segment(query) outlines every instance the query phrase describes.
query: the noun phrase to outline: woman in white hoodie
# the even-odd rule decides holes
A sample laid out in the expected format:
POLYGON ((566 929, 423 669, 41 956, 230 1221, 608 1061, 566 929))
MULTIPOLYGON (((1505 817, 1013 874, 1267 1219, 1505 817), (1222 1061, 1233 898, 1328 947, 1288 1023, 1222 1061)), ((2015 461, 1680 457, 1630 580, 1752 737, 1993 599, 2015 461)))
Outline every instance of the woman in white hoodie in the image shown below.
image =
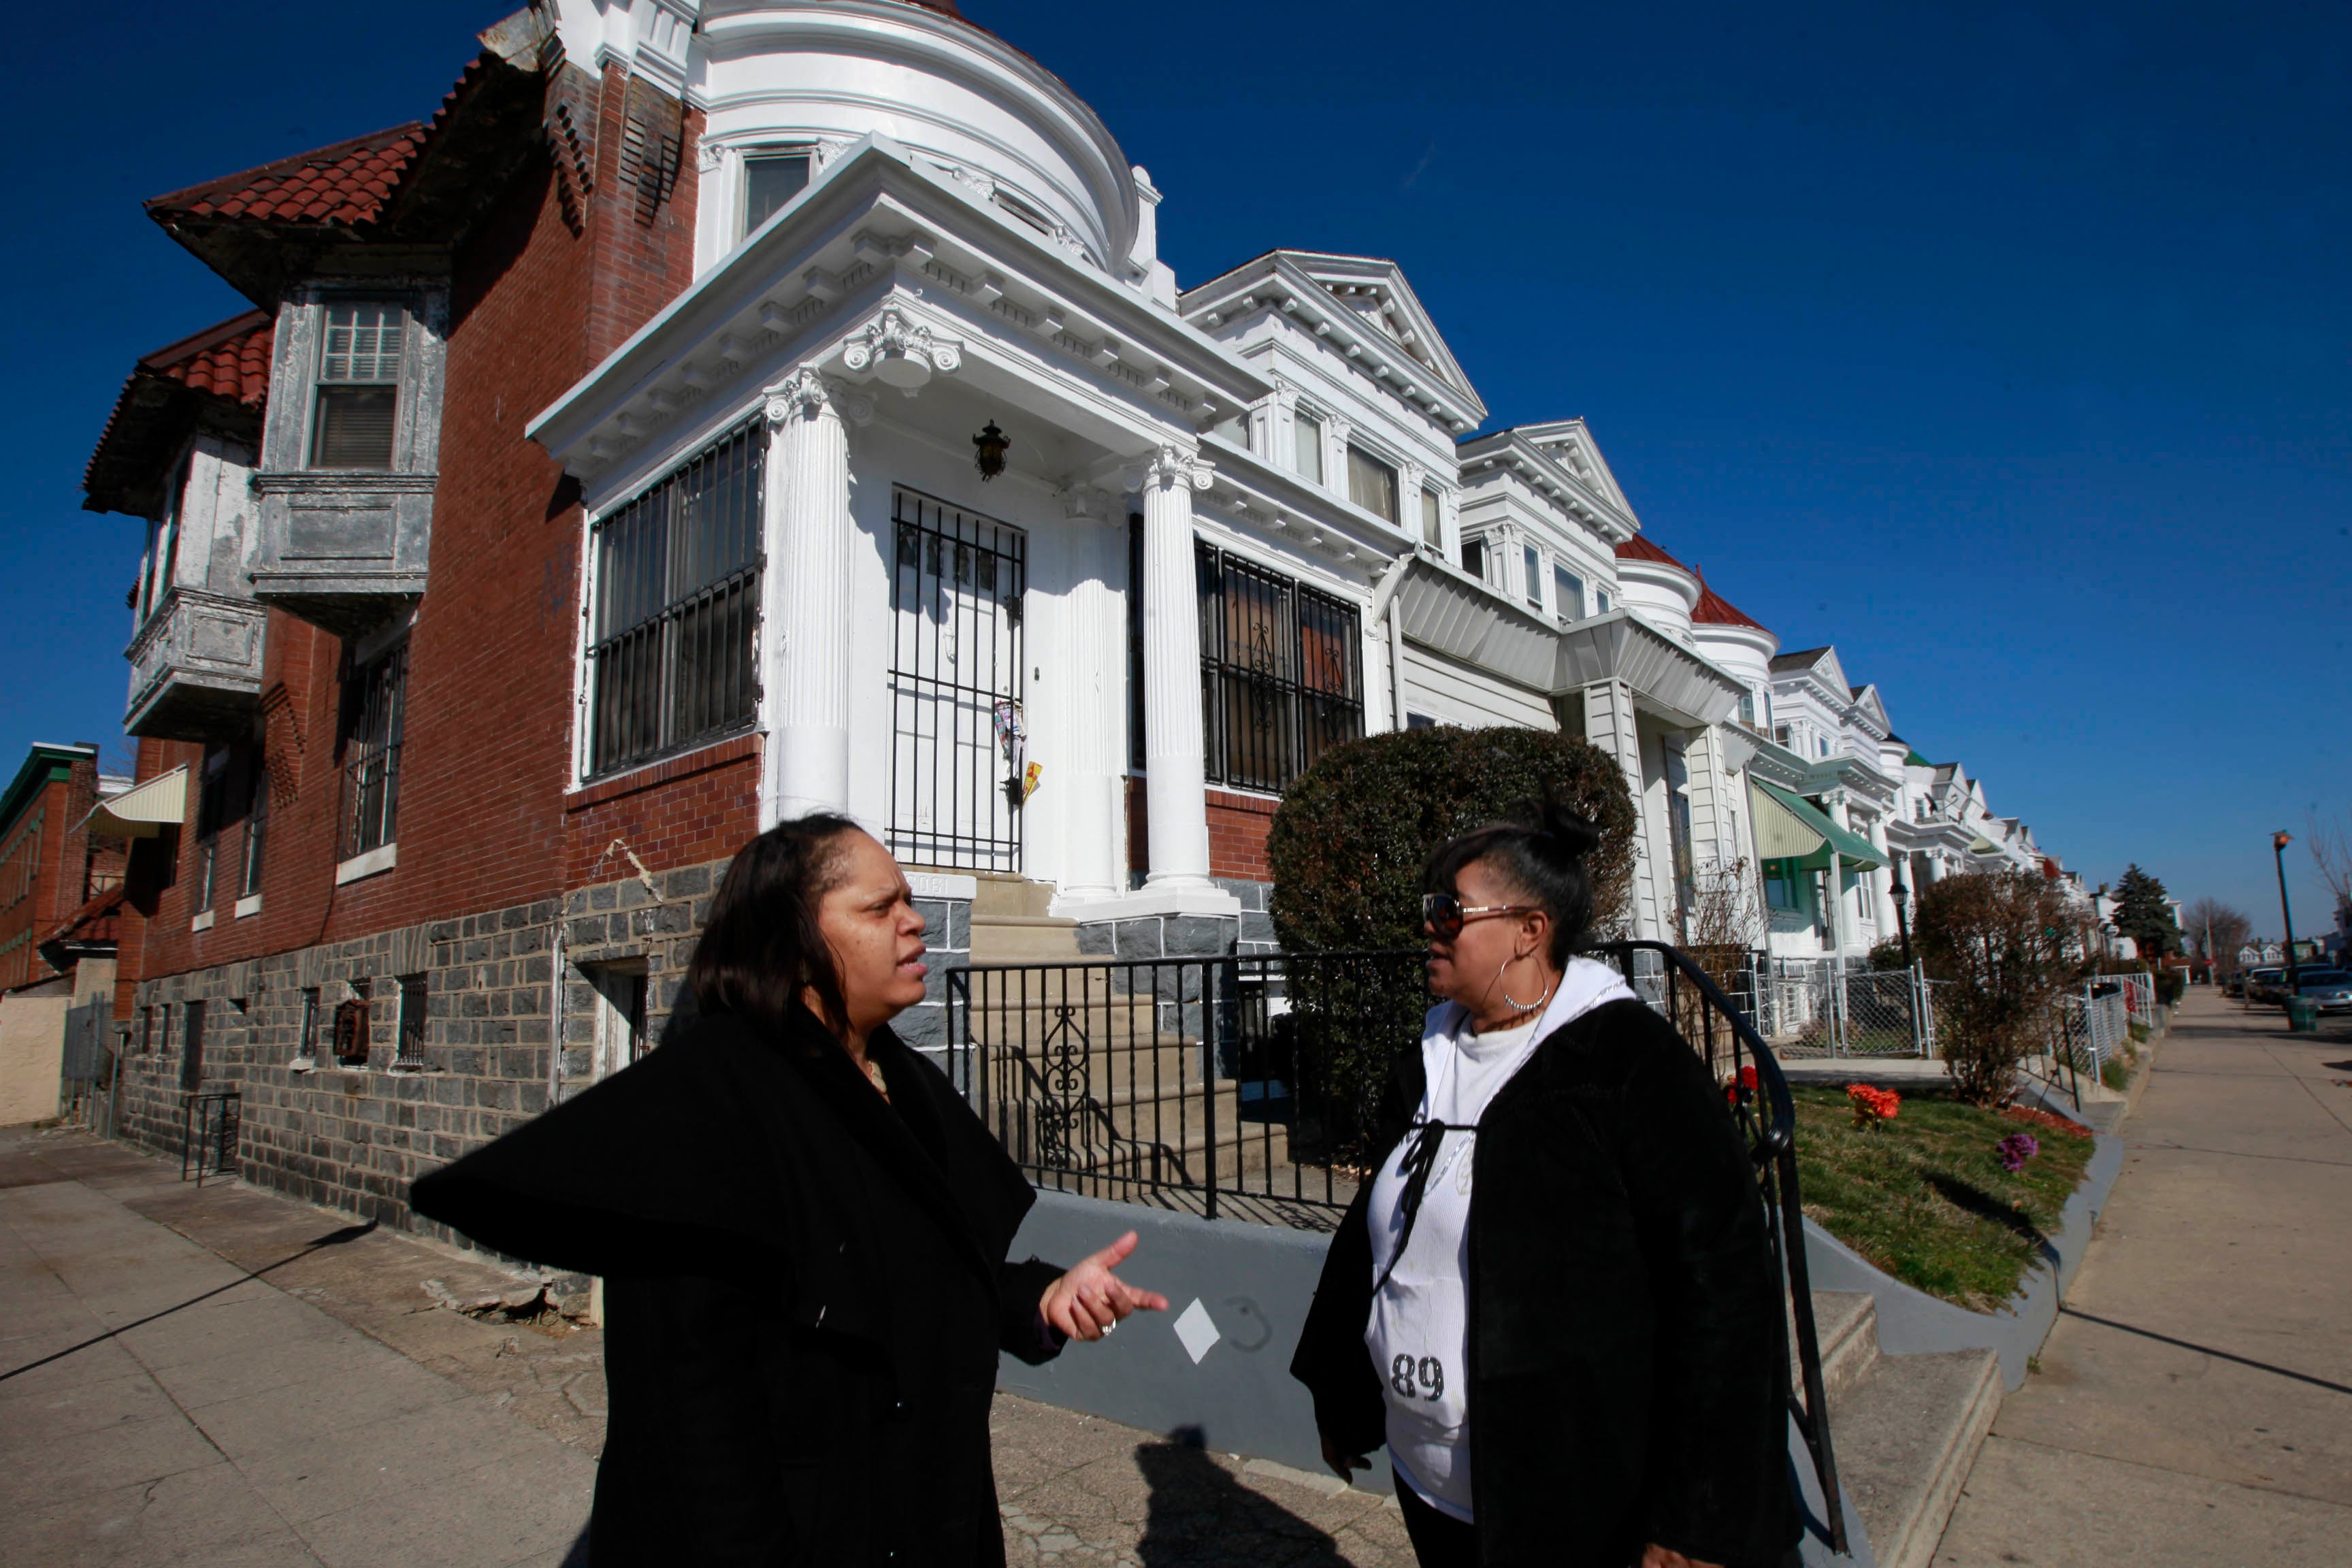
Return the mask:
POLYGON ((1779 1563, 1794 1550, 1800 1525, 1786 1478, 1786 1348, 1767 1227, 1751 1166, 1717 1089, 1695 1052, 1606 965, 1575 955, 1592 912, 1584 858, 1599 842, 1591 826, 1549 803, 1442 846, 1428 868, 1423 911, 1433 1007, 1418 1050, 1402 1059, 1381 1115, 1385 1157, 1337 1233, 1292 1371, 1313 1391, 1326 1456, 1343 1477, 1385 1443, 1409 1531, 1423 1565, 1528 1563, 1675 1568, 1779 1563))

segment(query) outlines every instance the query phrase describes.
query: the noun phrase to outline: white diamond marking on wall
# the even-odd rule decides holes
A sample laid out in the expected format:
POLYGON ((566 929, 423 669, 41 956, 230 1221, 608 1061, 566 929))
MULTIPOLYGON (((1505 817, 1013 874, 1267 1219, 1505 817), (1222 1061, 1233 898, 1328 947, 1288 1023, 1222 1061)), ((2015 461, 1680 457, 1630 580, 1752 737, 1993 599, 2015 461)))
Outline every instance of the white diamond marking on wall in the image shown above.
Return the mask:
POLYGON ((1196 1366, 1221 1338, 1221 1333, 1200 1299, 1196 1297, 1174 1322, 1173 1329, 1192 1361, 1196 1366))

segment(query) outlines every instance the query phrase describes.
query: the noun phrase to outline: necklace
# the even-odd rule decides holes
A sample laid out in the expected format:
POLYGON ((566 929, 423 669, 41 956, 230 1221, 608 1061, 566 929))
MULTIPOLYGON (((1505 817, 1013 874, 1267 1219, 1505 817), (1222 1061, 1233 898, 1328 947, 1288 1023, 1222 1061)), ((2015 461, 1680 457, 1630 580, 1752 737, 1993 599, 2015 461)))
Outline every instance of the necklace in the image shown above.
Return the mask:
POLYGON ((867 1057, 861 1064, 864 1071, 870 1083, 887 1102, 891 1099, 885 1077, 877 1063, 867 1057))

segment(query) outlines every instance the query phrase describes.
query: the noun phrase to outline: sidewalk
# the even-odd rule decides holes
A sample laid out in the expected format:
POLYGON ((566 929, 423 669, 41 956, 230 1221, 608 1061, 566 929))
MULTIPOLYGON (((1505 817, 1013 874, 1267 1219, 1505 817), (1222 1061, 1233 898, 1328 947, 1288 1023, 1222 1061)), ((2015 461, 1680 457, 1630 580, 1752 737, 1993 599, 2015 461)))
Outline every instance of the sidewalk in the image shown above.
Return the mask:
MULTIPOLYGON (((562 1563, 585 1520, 604 1431, 603 1334, 544 1315, 533 1321, 479 1321, 436 1305, 427 1279, 462 1300, 514 1289, 517 1279, 471 1258, 236 1183, 181 1183, 177 1164, 75 1132, 0 1131, 0 1509, 8 1563, 453 1564, 562 1563)), ((1130 1564, 1149 1568, 1411 1568, 1401 1515, 1378 1496, 1066 1411, 1000 1394, 991 1425, 1013 1568, 1130 1564)))
POLYGON ((8 1562, 32 1563, 558 1564, 584 1519, 594 1472, 593 1455, 523 1418, 511 1388, 485 1394, 423 1364, 291 1290, 377 1311, 403 1311, 445 1340, 440 1358, 457 1373, 509 1334, 429 1305, 406 1264, 442 1261, 414 1243, 345 1226, 319 1211, 237 1186, 183 1187, 175 1166, 89 1140, 36 1137, 0 1133, 0 1496, 8 1562), (138 1211, 179 1212, 271 1253, 247 1268, 138 1211), (408 1276, 409 1304, 354 1301, 344 1293, 389 1267, 408 1276))
POLYGON ((2283 1017, 2192 989, 2159 1053, 2135 1114, 2122 1128, 2130 1155, 2036 1372, 2004 1404, 1933 1561, 1941 1568, 2113 1568, 2113 1564, 2339 1568, 2352 1553, 2352 1031, 2333 1020, 2320 1036, 2288 1036, 2283 1017))

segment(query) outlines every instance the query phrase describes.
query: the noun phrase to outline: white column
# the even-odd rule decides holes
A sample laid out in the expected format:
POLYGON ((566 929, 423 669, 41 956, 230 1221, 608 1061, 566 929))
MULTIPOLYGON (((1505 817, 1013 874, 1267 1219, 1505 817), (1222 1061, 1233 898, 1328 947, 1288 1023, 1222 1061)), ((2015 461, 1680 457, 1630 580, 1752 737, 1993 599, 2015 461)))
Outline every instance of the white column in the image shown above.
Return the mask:
POLYGON ((1145 721, 1150 871, 1147 885, 1155 891, 1212 889, 1206 816, 1204 743, 1200 696, 1199 607, 1192 492, 1210 488, 1213 467, 1191 452, 1165 446, 1146 468, 1143 487, 1143 552, 1145 721))
POLYGON ((816 811, 845 811, 848 806, 849 641, 850 570, 855 528, 851 518, 846 431, 837 402, 840 394, 812 367, 803 365, 769 390, 766 409, 770 433, 765 489, 762 677, 766 724, 761 819, 763 826, 816 811))
POLYGON ((1612 679, 1583 688, 1586 740, 1610 755, 1619 765, 1635 809, 1635 863, 1630 894, 1633 905, 1625 912, 1632 925, 1628 935, 1649 937, 1658 933, 1657 911, 1661 907, 1652 882, 1656 857, 1652 854, 1653 826, 1636 716, 1630 688, 1621 679, 1612 679))
MULTIPOLYGON (((1062 750, 1070 773, 1062 784, 1064 868, 1053 913, 1065 913, 1063 900, 1088 901, 1109 898, 1125 890, 1125 873, 1118 852, 1127 768, 1124 674, 1127 656, 1123 585, 1127 568, 1125 507, 1090 489, 1074 486, 1064 496, 1072 571, 1066 605, 1066 645, 1055 710, 1066 738, 1062 750)), ((1057 790, 1049 776, 1037 801, 1049 804, 1057 790)))

